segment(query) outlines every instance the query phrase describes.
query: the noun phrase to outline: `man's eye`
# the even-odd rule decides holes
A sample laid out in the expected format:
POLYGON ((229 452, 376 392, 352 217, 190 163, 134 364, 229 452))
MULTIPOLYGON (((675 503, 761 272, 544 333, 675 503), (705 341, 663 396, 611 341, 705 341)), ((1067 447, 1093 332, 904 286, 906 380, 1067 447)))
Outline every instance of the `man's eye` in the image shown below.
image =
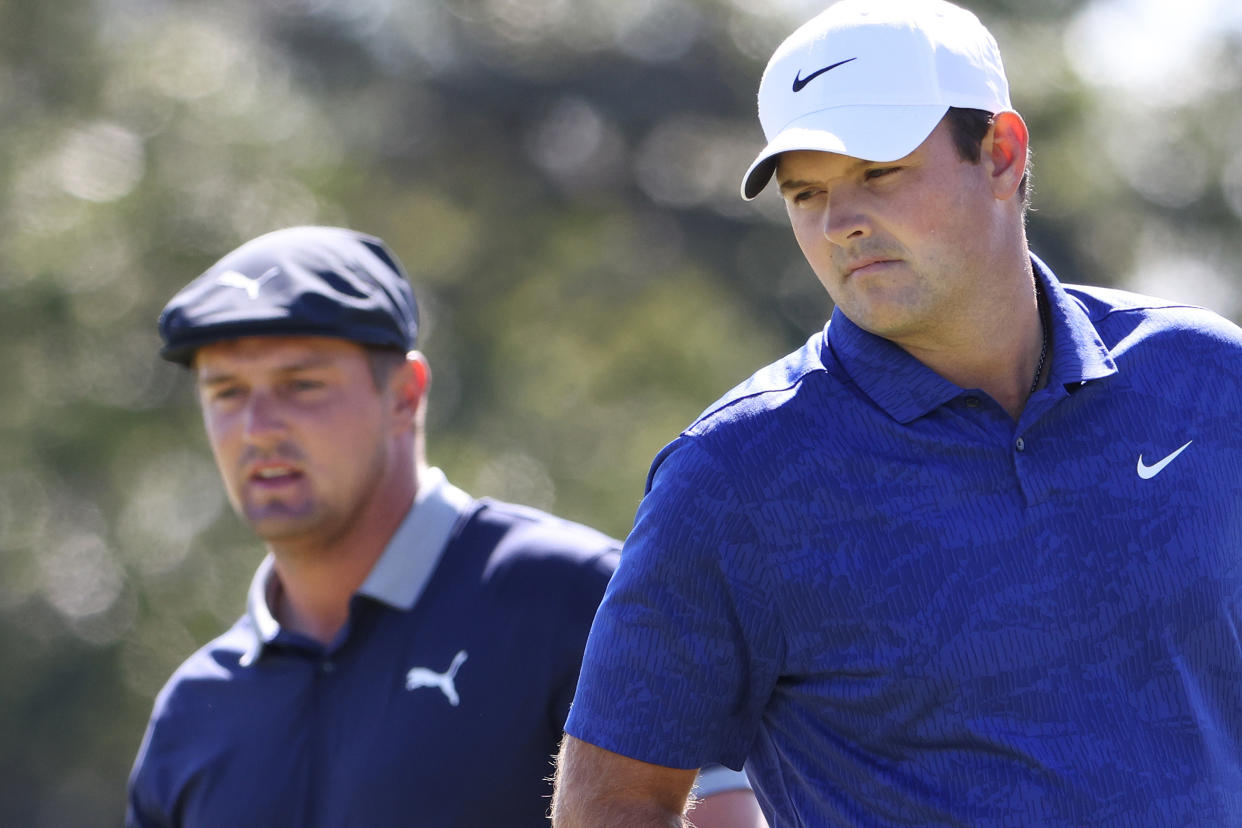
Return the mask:
POLYGON ((293 391, 307 391, 316 390, 323 387, 324 383, 320 381, 308 379, 297 379, 290 381, 289 386, 293 391))
POLYGON ((880 178, 896 172, 901 168, 898 167, 881 167, 868 169, 865 174, 865 177, 869 180, 880 178))
POLYGON ((214 390, 210 395, 213 400, 225 400, 237 398, 242 395, 242 389, 238 387, 221 387, 214 390))

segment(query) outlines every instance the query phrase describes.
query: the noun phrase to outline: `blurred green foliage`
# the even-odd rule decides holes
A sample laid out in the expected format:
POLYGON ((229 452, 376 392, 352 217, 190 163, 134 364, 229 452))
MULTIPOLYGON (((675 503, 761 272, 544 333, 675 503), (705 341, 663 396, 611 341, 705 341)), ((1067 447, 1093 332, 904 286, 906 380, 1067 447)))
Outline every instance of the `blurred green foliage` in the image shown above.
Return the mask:
MULTIPOLYGON (((235 619, 261 549, 230 514, 207 449, 186 375, 156 359, 155 317, 169 295, 225 252, 253 236, 288 224, 340 223, 383 236, 407 265, 424 310, 424 347, 433 369, 429 455, 469 491, 531 504, 625 534, 652 455, 711 400, 821 327, 831 305, 801 259, 772 193, 749 205, 737 198, 738 177, 762 142, 752 105, 762 64, 783 35, 821 6, 808 0, 354 0, 216 0, 0 0, 0 386, 0 726, 0 825, 119 825, 126 777, 155 692, 180 660, 235 619)), ((1242 209, 1242 155, 1233 136, 1242 122, 1240 18, 1223 4, 1199 3, 1212 25, 1145 34, 1163 37, 1163 73, 1126 76, 1126 49, 1161 21, 1143 0, 990 1, 972 4, 998 36, 1035 148, 1033 246, 1068 280, 1112 284, 1199 301, 1236 318, 1242 313, 1237 225, 1242 209)))

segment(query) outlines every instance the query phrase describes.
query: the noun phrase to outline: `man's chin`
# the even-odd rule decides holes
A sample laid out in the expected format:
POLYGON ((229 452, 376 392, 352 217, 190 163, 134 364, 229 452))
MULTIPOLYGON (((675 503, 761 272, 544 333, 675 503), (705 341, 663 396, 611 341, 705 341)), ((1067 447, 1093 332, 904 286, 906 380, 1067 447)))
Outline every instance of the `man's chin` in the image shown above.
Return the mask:
POLYGON ((265 506, 260 508, 249 508, 246 513, 246 521, 257 536, 268 542, 294 540, 311 532, 316 524, 316 516, 308 509, 296 510, 280 507, 265 506))

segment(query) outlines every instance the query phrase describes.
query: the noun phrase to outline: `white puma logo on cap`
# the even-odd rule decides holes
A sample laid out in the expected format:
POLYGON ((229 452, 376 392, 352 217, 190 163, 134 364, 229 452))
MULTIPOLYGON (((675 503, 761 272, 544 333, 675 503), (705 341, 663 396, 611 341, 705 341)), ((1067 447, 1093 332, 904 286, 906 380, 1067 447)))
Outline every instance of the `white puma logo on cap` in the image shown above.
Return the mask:
POLYGON ((258 298, 260 288, 262 284, 280 272, 280 267, 272 267, 260 276, 253 279, 237 271, 229 270, 219 275, 216 280, 218 284, 245 290, 249 298, 253 300, 258 298))

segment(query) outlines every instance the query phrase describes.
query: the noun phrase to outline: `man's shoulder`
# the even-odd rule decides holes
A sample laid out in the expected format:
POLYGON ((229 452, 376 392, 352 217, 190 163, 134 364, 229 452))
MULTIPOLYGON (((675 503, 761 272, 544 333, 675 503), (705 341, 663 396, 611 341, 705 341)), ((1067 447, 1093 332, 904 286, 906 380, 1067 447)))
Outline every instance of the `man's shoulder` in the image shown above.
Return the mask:
POLYGON ((1092 323, 1108 339, 1138 333, 1145 337, 1172 335, 1202 336, 1235 344, 1242 344, 1242 329, 1219 314, 1205 307, 1186 302, 1161 298, 1118 288, 1072 284, 1065 284, 1064 289, 1083 309, 1092 323))
POLYGON ((761 475, 757 462, 770 467, 807 433, 825 434, 823 419, 855 399, 852 383, 838 364, 830 346, 826 345, 827 328, 810 336, 802 347, 758 370, 715 401, 657 453, 649 469, 645 490, 650 493, 658 470, 669 467, 670 457, 677 456, 676 464, 719 481, 721 471, 737 470, 739 464, 745 465, 748 475, 761 475))
POLYGON ((471 515, 459 526, 446 549, 439 587, 453 595, 452 604, 473 606, 476 617, 501 618, 514 629, 541 630, 552 647, 554 642, 571 642, 581 657, 581 641, 620 559, 621 542, 590 527, 527 506, 482 497, 471 515))
POLYGON ((241 664, 242 656, 249 648, 255 634, 248 618, 243 616, 230 629, 198 648, 175 669, 158 694, 154 706, 153 719, 188 717, 192 719, 197 716, 201 706, 208 706, 215 710, 223 695, 231 692, 237 681, 244 677, 245 671, 241 664))
POLYGON ((224 750, 235 731, 238 717, 254 707, 255 694, 236 692, 245 671, 239 663, 246 648, 245 628, 250 624, 244 617, 225 633, 203 645, 182 662, 172 673, 156 696, 145 733, 130 775, 129 815, 126 824, 164 824, 176 810, 179 798, 186 784, 209 758, 224 750))
POLYGON ((459 548, 468 547, 489 559, 489 569, 503 568, 540 571, 552 575, 558 572, 592 571, 610 575, 615 568, 621 545, 620 541, 584 524, 563 518, 533 507, 487 498, 480 498, 476 509, 456 532, 450 543, 459 548))
POLYGON ((836 385, 831 381, 836 374, 824 346, 824 333, 821 331, 811 336, 801 348, 762 368, 734 387, 705 409, 682 434, 701 435, 721 429, 729 432, 768 412, 784 412, 797 407, 799 390, 809 382, 827 378, 829 387, 836 385))

